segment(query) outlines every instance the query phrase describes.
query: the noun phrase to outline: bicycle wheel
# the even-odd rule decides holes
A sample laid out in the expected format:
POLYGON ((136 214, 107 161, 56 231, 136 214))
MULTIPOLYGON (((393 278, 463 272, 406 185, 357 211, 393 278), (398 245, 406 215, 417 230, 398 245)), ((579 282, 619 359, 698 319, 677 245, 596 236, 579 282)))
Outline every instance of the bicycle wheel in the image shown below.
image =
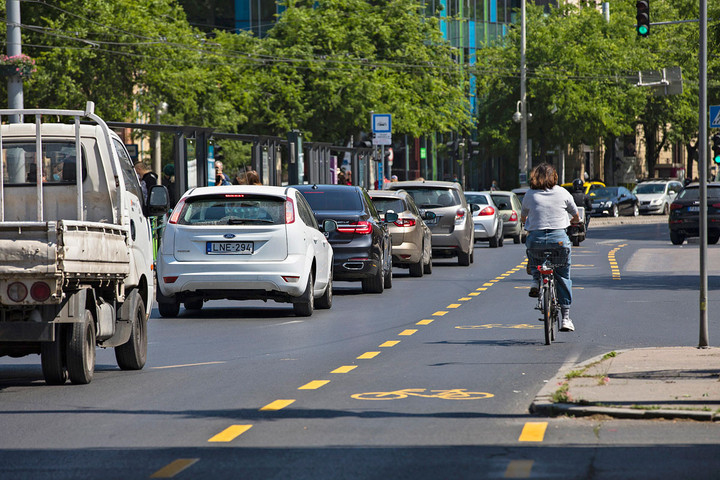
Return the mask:
POLYGON ((559 321, 560 311, 554 279, 550 283, 552 284, 551 291, 552 291, 551 308, 551 340, 555 341, 556 337, 559 327, 559 321))
POLYGON ((544 283, 542 289, 542 302, 544 326, 545 342, 546 345, 550 345, 552 340, 552 321, 553 319, 551 309, 551 291, 549 283, 544 283))

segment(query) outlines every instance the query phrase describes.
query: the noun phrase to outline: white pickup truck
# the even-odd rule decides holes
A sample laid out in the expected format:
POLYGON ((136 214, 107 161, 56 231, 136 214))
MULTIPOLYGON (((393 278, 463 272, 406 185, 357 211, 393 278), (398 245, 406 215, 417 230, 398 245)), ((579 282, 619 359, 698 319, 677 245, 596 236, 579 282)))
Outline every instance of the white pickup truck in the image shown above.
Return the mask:
POLYGON ((143 369, 147 353, 147 322, 154 297, 153 253, 149 215, 163 215, 167 209, 167 189, 161 185, 152 187, 147 205, 130 157, 122 141, 94 112, 94 103, 88 102, 85 110, 52 110, 46 109, 0 110, 0 122, 11 115, 22 115, 27 123, 3 124, 0 128, 0 287, 0 356, 20 357, 40 353, 43 375, 47 384, 64 384, 68 378, 75 384, 88 384, 94 375, 96 346, 114 348, 119 368, 130 370, 143 369), (71 123, 57 123, 63 119, 72 119, 71 123))

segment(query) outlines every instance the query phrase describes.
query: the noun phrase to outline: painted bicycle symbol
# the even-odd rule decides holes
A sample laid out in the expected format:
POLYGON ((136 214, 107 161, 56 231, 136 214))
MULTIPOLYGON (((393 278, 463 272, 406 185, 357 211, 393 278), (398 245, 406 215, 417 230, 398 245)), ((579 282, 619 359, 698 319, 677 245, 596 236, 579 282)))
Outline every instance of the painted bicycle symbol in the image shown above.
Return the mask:
POLYGON ((361 393, 352 395, 352 398, 362 400, 394 400, 406 398, 412 396, 427 398, 435 398, 453 400, 475 400, 489 398, 493 397, 493 394, 482 392, 470 392, 463 389, 433 390, 429 390, 430 394, 423 394, 428 390, 421 388, 411 388, 386 392, 373 392, 361 393))

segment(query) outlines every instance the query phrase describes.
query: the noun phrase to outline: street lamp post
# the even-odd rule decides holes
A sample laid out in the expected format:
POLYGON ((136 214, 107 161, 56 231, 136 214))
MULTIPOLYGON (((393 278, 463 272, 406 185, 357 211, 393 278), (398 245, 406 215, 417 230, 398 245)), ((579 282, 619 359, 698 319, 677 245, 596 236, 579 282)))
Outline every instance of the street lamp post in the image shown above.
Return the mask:
POLYGON ((521 0, 521 34, 520 57, 520 100, 519 104, 520 120, 520 155, 519 159, 520 179, 521 186, 527 186, 528 157, 527 146, 527 115, 526 92, 526 0, 521 0))
MULTIPOLYGON (((161 136, 160 131, 154 131, 154 137, 153 162, 153 170, 158 176, 158 178, 162 178, 162 169, 161 146, 161 136)), ((156 109, 156 124, 160 124, 160 116, 168 112, 168 104, 165 102, 161 102, 156 109)))

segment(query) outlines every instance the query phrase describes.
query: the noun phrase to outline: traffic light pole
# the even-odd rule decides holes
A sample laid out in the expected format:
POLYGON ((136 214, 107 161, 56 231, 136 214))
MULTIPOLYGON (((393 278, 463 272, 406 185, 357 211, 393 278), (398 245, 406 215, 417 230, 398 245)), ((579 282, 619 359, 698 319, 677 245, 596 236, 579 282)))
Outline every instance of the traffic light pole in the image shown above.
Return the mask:
POLYGON ((699 302, 700 310, 699 341, 698 348, 708 348, 709 344, 708 335, 707 294, 708 285, 707 270, 707 180, 707 148, 708 144, 707 125, 708 120, 707 99, 707 0, 700 0, 699 21, 700 19, 699 62, 699 141, 698 147, 699 161, 700 199, 700 223, 699 227, 700 243, 699 265, 700 269, 700 295, 699 302))

